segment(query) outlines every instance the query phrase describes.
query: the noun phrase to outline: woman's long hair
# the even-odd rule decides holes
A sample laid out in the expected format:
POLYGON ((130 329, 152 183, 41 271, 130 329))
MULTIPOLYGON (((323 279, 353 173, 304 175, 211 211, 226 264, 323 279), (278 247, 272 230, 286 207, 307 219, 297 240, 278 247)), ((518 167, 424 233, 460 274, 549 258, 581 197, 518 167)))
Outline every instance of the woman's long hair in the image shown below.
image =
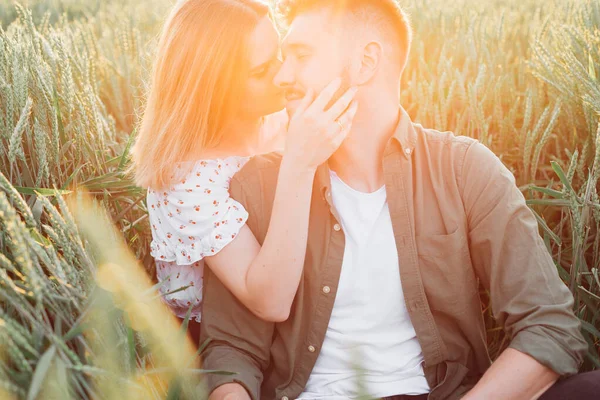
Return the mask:
POLYGON ((223 139, 223 127, 235 114, 239 108, 248 66, 248 39, 261 18, 269 14, 268 6, 258 0, 183 0, 176 5, 169 16, 160 35, 145 106, 137 131, 137 137, 132 149, 132 171, 139 186, 159 190, 170 186, 174 179, 178 179, 176 164, 187 160, 191 154, 218 145, 223 139))

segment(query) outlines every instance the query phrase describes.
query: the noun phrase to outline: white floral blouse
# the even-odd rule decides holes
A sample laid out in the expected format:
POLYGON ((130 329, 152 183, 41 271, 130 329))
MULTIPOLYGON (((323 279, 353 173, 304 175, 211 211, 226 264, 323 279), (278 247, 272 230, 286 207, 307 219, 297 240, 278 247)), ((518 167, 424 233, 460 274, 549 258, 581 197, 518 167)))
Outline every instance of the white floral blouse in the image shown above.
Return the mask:
POLYGON ((216 254, 234 239, 248 218, 248 214, 243 206, 229 196, 229 183, 234 174, 248 161, 248 157, 232 156, 224 159, 204 160, 195 163, 190 174, 167 191, 160 192, 149 189, 147 195, 147 203, 152 233, 151 254, 155 258, 158 282, 164 283, 160 286, 163 301, 169 306, 178 317, 183 318, 192 304, 191 318, 199 323, 201 319, 202 283, 203 279, 204 257, 216 254))
MULTIPOLYGON (((204 257, 216 254, 234 239, 248 218, 248 214, 243 206, 229 197, 229 183, 234 174, 238 172, 251 157, 232 156, 222 159, 201 160, 193 163, 193 170, 185 179, 172 186, 169 191, 156 191, 149 189, 147 195, 147 204, 152 235, 151 254, 155 258, 157 278, 161 285, 159 291, 163 294, 162 299, 178 317, 184 318, 190 306, 192 306, 191 319, 201 323, 201 310, 204 257)), ((288 120, 286 110, 269 115, 264 118, 259 137, 261 148, 270 151, 283 151, 288 120)))

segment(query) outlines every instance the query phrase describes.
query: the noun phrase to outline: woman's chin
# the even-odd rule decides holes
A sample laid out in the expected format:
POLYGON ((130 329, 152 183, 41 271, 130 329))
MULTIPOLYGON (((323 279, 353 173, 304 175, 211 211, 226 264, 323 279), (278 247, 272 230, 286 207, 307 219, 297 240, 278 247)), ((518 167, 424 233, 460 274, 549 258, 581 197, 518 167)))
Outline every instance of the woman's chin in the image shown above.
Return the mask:
POLYGON ((295 115, 294 114, 298 107, 301 101, 301 99, 297 99, 299 100, 291 100, 286 103, 285 107, 289 116, 295 115))
POLYGON ((266 111, 269 111, 263 115, 269 115, 274 114, 279 112, 285 110, 286 104, 285 99, 281 101, 273 102, 272 106, 266 111))

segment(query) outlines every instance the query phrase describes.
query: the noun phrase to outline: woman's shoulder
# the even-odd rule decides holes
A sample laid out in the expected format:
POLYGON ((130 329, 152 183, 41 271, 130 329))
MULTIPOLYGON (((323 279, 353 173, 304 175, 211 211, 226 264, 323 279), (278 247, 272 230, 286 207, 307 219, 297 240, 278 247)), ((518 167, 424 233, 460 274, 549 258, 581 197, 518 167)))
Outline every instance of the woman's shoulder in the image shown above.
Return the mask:
POLYGON ((147 201, 153 236, 152 253, 155 258, 165 261, 176 261, 178 265, 186 265, 199 260, 208 255, 214 255, 234 238, 248 218, 248 214, 243 206, 229 196, 229 182, 236 171, 240 169, 249 159, 245 157, 225 157, 227 158, 199 160, 190 165, 192 171, 164 192, 149 192, 147 201))
POLYGON ((208 158, 204 158, 192 161, 188 161, 180 164, 183 166, 190 166, 193 172, 201 171, 210 170, 218 169, 216 170, 230 169, 235 170, 236 168, 240 168, 252 157, 248 156, 241 156, 233 155, 231 156, 216 157, 208 158))
POLYGON ((194 189, 213 186, 219 186, 227 188, 230 180, 250 159, 250 157, 242 156, 228 156, 228 157, 204 159, 191 162, 186 162, 178 164, 177 168, 185 171, 174 184, 172 189, 175 191, 189 189, 194 189))
POLYGON ((283 156, 283 152, 279 151, 273 151, 268 153, 260 154, 254 156, 248 160, 236 175, 236 176, 240 176, 248 173, 252 174, 257 172, 258 170, 269 173, 269 172, 273 172, 277 173, 281 163, 283 156))
POLYGON ((148 203, 156 203, 156 209, 149 210, 158 212, 161 205, 175 205, 177 212, 181 212, 187 208, 194 211, 200 208, 206 210, 202 205, 224 203, 230 198, 229 189, 232 178, 250 159, 249 157, 233 156, 229 157, 208 159, 179 163, 176 168, 181 172, 175 175, 170 187, 160 190, 148 189, 148 203))

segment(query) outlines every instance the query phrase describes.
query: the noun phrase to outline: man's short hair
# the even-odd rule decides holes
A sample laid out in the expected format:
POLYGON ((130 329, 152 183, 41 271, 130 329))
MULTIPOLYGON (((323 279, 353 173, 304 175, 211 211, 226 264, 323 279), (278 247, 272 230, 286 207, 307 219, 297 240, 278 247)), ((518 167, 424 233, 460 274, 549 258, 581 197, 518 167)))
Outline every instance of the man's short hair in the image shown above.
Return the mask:
POLYGON ((358 20, 366 24, 373 25, 383 30, 391 33, 393 44, 397 44, 400 66, 403 70, 407 60, 412 40, 412 30, 409 17, 399 4, 397 0, 279 0, 277 6, 278 15, 283 19, 283 22, 289 26, 295 17, 299 14, 303 12, 319 8, 328 7, 336 14, 344 12, 349 12, 358 20))

